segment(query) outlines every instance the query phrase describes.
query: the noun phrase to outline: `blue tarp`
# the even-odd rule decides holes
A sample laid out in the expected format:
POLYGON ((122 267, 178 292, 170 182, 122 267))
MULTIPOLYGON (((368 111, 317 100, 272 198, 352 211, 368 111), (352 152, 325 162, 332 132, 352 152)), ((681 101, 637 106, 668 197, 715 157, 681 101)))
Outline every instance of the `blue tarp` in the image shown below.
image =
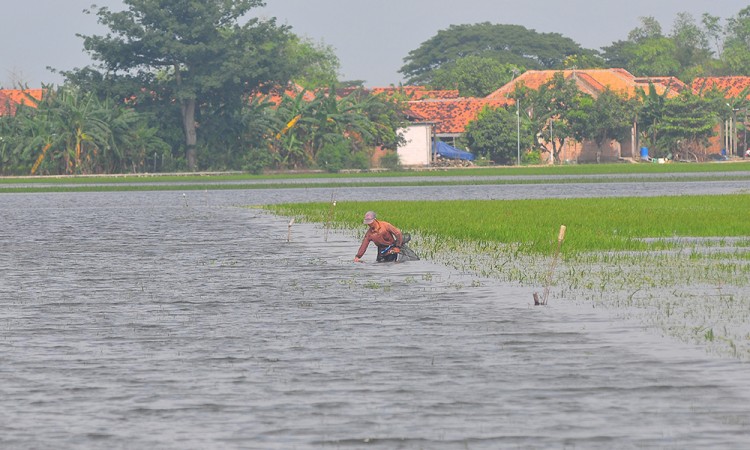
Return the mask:
POLYGON ((442 141, 436 141, 433 147, 433 152, 435 152, 439 155, 445 158, 454 159, 473 161, 475 157, 472 153, 460 150, 453 147, 442 141))

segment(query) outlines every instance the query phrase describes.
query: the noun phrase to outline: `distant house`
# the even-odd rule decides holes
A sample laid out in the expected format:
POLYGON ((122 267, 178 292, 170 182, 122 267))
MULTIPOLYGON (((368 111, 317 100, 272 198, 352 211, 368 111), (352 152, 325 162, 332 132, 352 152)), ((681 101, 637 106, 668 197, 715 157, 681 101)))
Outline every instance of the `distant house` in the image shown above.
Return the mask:
POLYGON ((482 109, 489 106, 495 108, 504 106, 514 102, 506 98, 455 98, 453 99, 430 99, 408 102, 409 110, 435 124, 434 135, 444 141, 452 141, 464 133, 468 123, 476 119, 482 109))
MULTIPOLYGON (((651 83, 659 94, 677 95, 680 90, 689 88, 675 77, 636 77, 623 69, 587 69, 585 70, 557 70, 528 71, 483 98, 459 97, 457 91, 428 90, 419 86, 403 86, 396 89, 409 94, 408 109, 411 122, 410 128, 431 126, 431 141, 440 140, 454 144, 456 139, 464 133, 468 124, 477 118, 480 112, 486 107, 496 108, 516 104, 510 96, 518 84, 523 83, 527 88, 536 89, 552 79, 556 73, 562 73, 566 79, 574 79, 580 90, 595 97, 608 88, 628 97, 635 96, 638 89, 647 90, 651 83)), ((612 142, 607 143, 600 148, 592 143, 567 143, 564 151, 565 159, 579 161, 608 161, 617 160, 622 157, 638 157, 635 123, 631 139, 624 143, 612 142)), ((408 143, 398 150, 402 164, 411 165, 417 160, 419 165, 430 163, 418 158, 412 153, 426 154, 420 146, 432 147, 432 142, 428 143, 420 138, 418 145, 412 136, 424 136, 424 131, 410 130, 403 131, 408 143)), ((387 91, 387 89, 373 89, 372 93, 387 91)))
MULTIPOLYGON (((696 93, 713 88, 723 90, 727 99, 735 98, 747 88, 750 93, 750 77, 711 77, 694 79, 690 87, 675 77, 636 77, 625 69, 609 69, 557 70, 530 70, 483 98, 463 98, 455 96, 436 95, 439 91, 421 91, 433 93, 407 102, 409 110, 414 118, 412 126, 427 122, 433 126, 432 136, 449 142, 463 134, 468 123, 474 121, 484 106, 497 107, 515 104, 510 97, 518 84, 522 83, 528 88, 537 89, 552 79, 556 73, 562 73, 566 79, 573 79, 580 90, 595 98, 607 89, 631 98, 640 90, 647 91, 651 85, 659 95, 676 96, 684 90, 689 89, 696 93)), ((615 161, 624 158, 640 159, 640 146, 638 140, 638 122, 632 126, 630 139, 621 142, 611 141, 599 147, 593 142, 575 142, 567 141, 562 155, 566 160, 582 162, 615 161)), ((750 138, 745 131, 738 135, 738 124, 750 125, 748 120, 749 110, 734 110, 734 117, 722 125, 717 126, 717 136, 711 140, 707 153, 719 153, 723 148, 731 155, 737 155, 750 146, 750 138)), ((419 88, 415 88, 415 92, 421 92, 419 88)))
MULTIPOLYGON (((512 81, 489 95, 488 98, 506 97, 515 90, 516 85, 523 83, 527 88, 538 89, 544 84, 551 80, 556 73, 562 73, 566 80, 572 79, 581 91, 596 98, 603 92, 608 89, 627 98, 635 97, 640 89, 647 92, 651 85, 659 95, 676 96, 683 90, 690 88, 676 77, 636 77, 624 69, 615 68, 611 69, 600 69, 527 71, 512 81)), ((608 162, 616 161, 622 158, 640 158, 639 142, 637 138, 638 124, 634 122, 630 138, 623 142, 609 141, 600 146, 593 142, 577 142, 567 141, 563 150, 563 159, 580 162, 608 162)))
POLYGON ((410 124, 398 132, 407 142, 401 146, 397 150, 401 164, 407 166, 430 166, 433 162, 434 156, 432 151, 434 142, 438 139, 454 144, 454 139, 464 133, 466 125, 477 116, 480 111, 487 105, 495 107, 507 104, 506 100, 493 100, 489 99, 460 97, 458 90, 431 90, 421 86, 400 86, 385 88, 373 88, 369 90, 372 94, 400 95, 406 98, 407 106, 406 115, 410 124))
MULTIPOLYGON (((719 126, 716 135, 710 142, 710 146, 706 153, 720 153, 723 149, 731 156, 742 156, 750 148, 747 131, 749 124, 747 109, 732 110, 732 117, 719 126), (738 134, 738 123, 742 124, 742 132, 738 134)), ((724 92, 725 98, 730 99, 736 98, 745 92, 746 99, 750 99, 750 77, 742 76, 729 76, 727 77, 701 77, 694 80, 691 86, 694 92, 700 93, 710 89, 717 89, 724 92)))
MULTIPOLYGON (((510 97, 518 84, 523 83, 527 88, 536 89, 552 79, 556 73, 562 73, 566 79, 573 79, 581 91, 596 97, 608 88, 628 97, 635 96, 638 89, 647 90, 651 83, 659 94, 676 95, 683 89, 689 89, 686 85, 674 77, 636 77, 623 69, 587 69, 585 70, 557 70, 528 71, 483 98, 422 99, 409 102, 409 109, 417 115, 434 124, 435 129, 434 136, 443 140, 452 140, 464 133, 468 123, 476 119, 480 111, 487 106, 495 108, 514 104, 514 100, 510 97)), ((627 142, 608 142, 600 148, 592 143, 568 143, 563 151, 566 159, 578 161, 613 161, 623 157, 637 157, 639 153, 635 137, 637 124, 634 124, 632 136, 627 142)))
POLYGON ((487 98, 493 98, 506 97, 511 94, 519 83, 523 83, 527 88, 538 89, 544 84, 551 80, 556 73, 562 73, 565 79, 573 79, 581 91, 596 98, 601 93, 608 88, 613 91, 630 98, 634 97, 638 89, 648 90, 649 85, 653 84, 658 94, 663 95, 665 91, 670 91, 670 95, 677 95, 681 90, 689 88, 685 84, 675 77, 636 77, 624 69, 615 68, 611 69, 555 70, 530 70, 522 74, 517 78, 487 96, 487 98))
POLYGON ((428 166, 432 163, 433 156, 431 152, 433 136, 433 124, 428 122, 423 122, 419 123, 414 123, 398 132, 405 139, 405 144, 398 147, 397 152, 400 164, 404 166, 428 166))
MULTIPOLYGON (((400 96, 406 99, 408 107, 405 113, 410 124, 397 132, 404 138, 405 143, 397 148, 397 153, 401 164, 408 167, 422 167, 431 165, 434 157, 432 152, 433 142, 436 137, 443 137, 446 130, 443 120, 437 121, 420 112, 419 108, 411 105, 434 102, 443 102, 450 103, 461 100, 458 90, 431 90, 421 86, 399 86, 384 88, 373 88, 368 91, 373 94, 383 94, 389 96, 400 96)), ((375 159, 380 158, 384 152, 380 151, 375 154, 375 159)))
POLYGON ((34 101, 29 99, 29 97, 37 101, 41 100, 43 92, 43 89, 0 89, 0 116, 9 115, 14 115, 18 106, 25 104, 30 106, 34 106, 34 101))

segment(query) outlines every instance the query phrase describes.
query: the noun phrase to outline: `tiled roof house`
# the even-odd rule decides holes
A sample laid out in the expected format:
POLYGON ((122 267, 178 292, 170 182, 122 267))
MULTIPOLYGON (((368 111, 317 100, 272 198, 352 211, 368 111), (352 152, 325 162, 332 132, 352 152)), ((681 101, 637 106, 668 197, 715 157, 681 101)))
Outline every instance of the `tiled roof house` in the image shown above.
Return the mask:
POLYGON ((460 97, 458 90, 434 90, 428 89, 422 86, 399 86, 397 87, 390 87, 384 88, 380 87, 372 88, 368 91, 375 95, 381 94, 392 95, 399 93, 408 97, 411 101, 444 99, 456 99, 460 97))
MULTIPOLYGON (((699 93, 714 88, 724 91, 727 98, 735 97, 742 93, 743 90, 750 88, 750 77, 742 76, 730 76, 726 77, 703 77, 697 78, 693 81, 691 86, 694 92, 699 93)), ((750 95, 748 97, 750 100, 750 95)))
MULTIPOLYGON (((574 79, 580 90, 595 97, 608 88, 632 98, 640 88, 646 92, 652 84, 657 93, 675 97, 680 91, 690 88, 675 77, 636 77, 623 69, 586 69, 582 70, 529 70, 484 98, 427 99, 409 101, 409 110, 426 122, 434 123, 434 136, 441 138, 454 138, 464 133, 467 124, 476 118, 483 107, 498 107, 514 104, 514 100, 510 98, 517 85, 522 84, 529 88, 537 89, 552 79, 556 73, 562 73, 566 79, 574 79)), ((596 148, 578 143, 568 145, 567 154, 571 159, 582 160, 615 160, 621 157, 637 157, 635 145, 632 139, 628 142, 612 143, 605 149, 596 148)))
POLYGON ((446 138, 453 138, 463 134, 468 123, 475 119, 484 107, 489 107, 497 108, 513 102, 504 98, 497 99, 481 98, 455 98, 453 99, 430 99, 408 102, 409 111, 419 117, 434 124, 434 132, 437 137, 446 138))
POLYGON ((595 97, 608 88, 615 92, 630 98, 636 95, 638 88, 647 91, 652 83, 658 95, 662 95, 665 91, 669 91, 668 96, 676 96, 681 90, 689 88, 678 79, 673 77, 636 77, 623 69, 613 68, 615 69, 594 69, 572 70, 531 70, 523 73, 517 78, 487 96, 490 98, 508 97, 515 89, 517 85, 523 83, 527 88, 538 89, 544 84, 551 80, 556 73, 562 73, 565 79, 574 79, 579 89, 583 92, 595 97))
POLYGON ((23 104, 27 104, 34 107, 33 102, 29 100, 29 96, 37 100, 41 100, 43 91, 42 89, 26 89, 22 90, 18 89, 0 89, 0 116, 9 114, 11 115, 15 114, 17 106, 23 104))
MULTIPOLYGON (((722 126, 718 125, 718 131, 715 137, 711 139, 709 148, 706 153, 718 153, 727 148, 731 156, 743 155, 749 147, 746 132, 739 136, 736 131, 737 125, 734 121, 740 121, 744 122, 744 127, 748 127, 747 118, 747 110, 744 115, 741 114, 736 116, 722 126), (726 132, 729 130, 735 130, 732 132, 726 132)), ((725 98, 736 98, 747 89, 746 98, 750 100, 750 77, 742 76, 728 76, 726 77, 704 77, 696 78, 692 83, 691 87, 695 93, 700 93, 710 89, 717 89, 724 92, 725 98)))

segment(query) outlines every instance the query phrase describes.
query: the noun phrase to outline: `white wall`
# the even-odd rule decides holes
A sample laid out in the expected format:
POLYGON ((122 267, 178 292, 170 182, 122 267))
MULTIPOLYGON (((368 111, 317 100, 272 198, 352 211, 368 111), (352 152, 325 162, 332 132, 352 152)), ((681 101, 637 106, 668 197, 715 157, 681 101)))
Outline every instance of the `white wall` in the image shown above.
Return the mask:
POLYGON ((431 141, 432 127, 428 124, 413 124, 403 129, 399 130, 399 134, 405 138, 406 143, 397 149, 398 156, 401 164, 405 166, 425 166, 430 164, 431 160, 431 141))

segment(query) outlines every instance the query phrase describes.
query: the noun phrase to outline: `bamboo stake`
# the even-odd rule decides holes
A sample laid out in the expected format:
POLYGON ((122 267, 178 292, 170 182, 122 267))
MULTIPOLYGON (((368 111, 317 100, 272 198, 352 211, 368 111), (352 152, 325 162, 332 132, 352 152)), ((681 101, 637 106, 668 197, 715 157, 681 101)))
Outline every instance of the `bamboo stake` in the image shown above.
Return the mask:
POLYGON ((334 211, 336 204, 335 198, 335 194, 333 193, 332 192, 331 199, 331 206, 329 210, 329 214, 325 229, 324 237, 324 241, 327 242, 328 236, 328 232, 334 215, 334 211))
POLYGON ((294 225, 295 220, 293 217, 288 224, 288 229, 287 242, 289 243, 291 240, 291 230, 293 223, 294 225))
POLYGON ((557 246, 554 254, 553 259, 546 277, 545 288, 541 299, 539 299, 538 293, 534 292, 533 296, 535 305, 547 305, 548 296, 552 277, 555 269, 562 244, 565 238, 566 229, 566 225, 561 225, 558 236, 557 246))

